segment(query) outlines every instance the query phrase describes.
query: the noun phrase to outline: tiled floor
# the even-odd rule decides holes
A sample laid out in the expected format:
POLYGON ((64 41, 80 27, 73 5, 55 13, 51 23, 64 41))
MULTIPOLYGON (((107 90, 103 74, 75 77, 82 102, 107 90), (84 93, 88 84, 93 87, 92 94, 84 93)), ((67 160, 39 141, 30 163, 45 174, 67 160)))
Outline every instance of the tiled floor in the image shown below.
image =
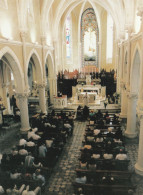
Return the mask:
POLYGON ((79 122, 75 121, 75 125, 73 135, 67 142, 64 148, 61 156, 59 160, 54 169, 53 173, 50 178, 47 187, 46 185, 45 195, 55 194, 60 195, 69 195, 74 193, 73 190, 72 183, 75 179, 75 169, 78 165, 78 158, 80 154, 80 148, 82 147, 82 143, 84 131, 85 130, 86 122, 79 122))
MULTIPOLYGON (((78 158, 80 155, 80 149, 82 146, 83 135, 85 131, 86 122, 83 122, 75 121, 75 125, 73 135, 74 136, 70 137, 65 145, 61 155, 50 177, 46 186, 45 192, 42 193, 42 195, 73 195, 74 193, 72 185, 72 183, 75 179, 76 175, 75 173, 75 169, 78 165, 79 161, 78 162, 78 158)), ((0 137, 0 152, 9 152, 11 147, 17 143, 19 136, 19 127, 21 126, 15 126, 6 131, 10 132, 11 133, 5 135, 2 137, 0 137)), ((131 161, 129 168, 130 170, 134 171, 134 164, 135 164, 137 160, 138 144, 138 140, 137 138, 133 140, 130 140, 126 139, 126 150, 127 148, 129 158, 131 161)), ((133 183, 137 185, 137 189, 135 194, 133 195, 143 195, 143 177, 139 176, 134 173, 132 179, 133 183)))

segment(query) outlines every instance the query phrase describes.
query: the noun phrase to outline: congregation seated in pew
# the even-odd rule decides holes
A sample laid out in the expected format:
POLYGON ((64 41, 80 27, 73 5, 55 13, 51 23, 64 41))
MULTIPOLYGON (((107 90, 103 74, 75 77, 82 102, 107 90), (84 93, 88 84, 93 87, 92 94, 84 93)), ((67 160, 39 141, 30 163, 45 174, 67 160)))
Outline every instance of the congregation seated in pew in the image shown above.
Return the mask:
MULTIPOLYGON (((61 152, 65 142, 64 139, 68 139, 69 135, 68 134, 72 132, 74 127, 74 117, 72 112, 68 113, 68 115, 61 112, 58 115, 54 113, 52 117, 50 113, 47 115, 39 114, 34 116, 31 120, 31 124, 32 128, 29 130, 27 135, 21 135, 19 140, 18 145, 13 147, 10 154, 2 154, 1 163, 1 169, 2 173, 0 172, 1 177, 0 178, 1 180, 2 175, 5 175, 5 178, 3 178, 2 186, 4 187, 4 192, 9 187, 9 183, 13 182, 15 184, 21 185, 22 183, 29 184, 31 189, 27 191, 27 195, 31 192, 40 195, 40 191, 35 189, 44 189, 44 187, 51 171, 55 165, 56 162, 61 152)), ((26 190, 24 194, 26 195, 26 190)))

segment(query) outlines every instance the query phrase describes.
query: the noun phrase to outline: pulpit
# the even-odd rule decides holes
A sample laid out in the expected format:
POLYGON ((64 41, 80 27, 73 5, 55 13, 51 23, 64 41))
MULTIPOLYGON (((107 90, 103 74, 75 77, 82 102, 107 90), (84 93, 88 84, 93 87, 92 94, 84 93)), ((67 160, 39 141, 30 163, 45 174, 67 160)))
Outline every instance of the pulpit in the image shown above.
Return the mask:
POLYGON ((54 99, 54 103, 53 101, 54 104, 54 107, 57 108, 63 108, 67 107, 67 95, 62 95, 62 97, 58 97, 56 96, 52 99, 54 99))

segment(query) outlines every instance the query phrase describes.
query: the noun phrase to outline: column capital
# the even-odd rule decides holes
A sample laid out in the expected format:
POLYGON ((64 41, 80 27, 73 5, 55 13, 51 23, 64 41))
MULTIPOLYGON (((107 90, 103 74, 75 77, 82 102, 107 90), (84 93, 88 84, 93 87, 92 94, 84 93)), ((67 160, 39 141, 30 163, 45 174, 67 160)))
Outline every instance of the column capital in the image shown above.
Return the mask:
POLYGON ((132 24, 128 23, 130 24, 126 24, 125 27, 127 32, 129 36, 130 37, 133 31, 133 27, 132 24))
POLYGON ((41 36, 41 41, 44 46, 46 43, 46 36, 44 35, 41 36))
POLYGON ((22 39, 22 41, 26 41, 25 40, 27 36, 27 32, 26 31, 22 31, 21 30, 20 35, 22 39))
POLYGON ((4 87, 8 87, 10 84, 10 82, 6 82, 8 83, 3 83, 2 85, 3 89, 4 87))
POLYGON ((29 96, 29 92, 18 93, 17 91, 16 96, 18 98, 28 98, 29 96))
POLYGON ((137 11, 138 9, 137 13, 137 16, 143 17, 143 5, 139 5, 141 6, 138 6, 137 11))
POLYGON ((124 39, 125 41, 125 32, 126 31, 122 30, 120 32, 119 38, 120 36, 120 38, 121 43, 124 39))
POLYGON ((126 90, 129 94, 130 92, 130 86, 127 82, 125 85, 126 86, 126 90))
POLYGON ((137 99, 138 98, 138 94, 136 93, 134 93, 128 92, 127 95, 129 99, 137 99))
POLYGON ((123 81, 120 82, 120 86, 122 89, 126 89, 125 82, 123 81))
POLYGON ((46 82, 42 82, 44 83, 37 83, 37 88, 45 88, 46 86, 46 82))
POLYGON ((50 81, 54 80, 54 78, 48 77, 49 82, 50 81))

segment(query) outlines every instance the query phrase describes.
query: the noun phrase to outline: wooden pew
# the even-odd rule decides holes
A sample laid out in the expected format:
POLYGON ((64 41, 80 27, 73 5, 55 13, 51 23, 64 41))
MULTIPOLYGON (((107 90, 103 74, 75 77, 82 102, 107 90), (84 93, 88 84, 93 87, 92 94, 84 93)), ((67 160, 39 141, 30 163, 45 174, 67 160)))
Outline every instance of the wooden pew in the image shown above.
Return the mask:
POLYGON ((110 177, 108 176, 115 178, 116 184, 117 182, 120 183, 125 184, 126 181, 126 184, 132 181, 131 180, 131 179, 133 172, 129 171, 125 171, 109 170, 102 170, 94 169, 96 170, 90 169, 77 169, 75 170, 78 176, 78 174, 81 174, 87 176, 88 180, 87 178, 88 181, 92 179, 94 179, 95 182, 100 184, 101 178, 105 176, 110 177))
MULTIPOLYGON (((109 159, 94 159, 95 164, 97 165, 97 169, 105 170, 109 169, 107 170, 112 170, 127 171, 128 169, 128 165, 129 167, 130 160, 125 160, 109 159)), ((89 158, 87 158, 87 162, 85 158, 85 160, 87 163, 91 163, 90 162, 91 159, 89 158)), ((80 158, 79 158, 80 161, 84 160, 80 158)))
POLYGON ((102 184, 87 184, 89 183, 83 184, 74 182, 73 185, 76 193, 78 188, 82 188, 85 195, 90 195, 88 194, 93 195, 93 194, 96 195, 116 195, 118 193, 119 195, 119 192, 123 192, 124 195, 127 195, 129 190, 131 190, 135 191, 136 187, 136 185, 131 185, 133 184, 127 185, 118 185, 102 184))

